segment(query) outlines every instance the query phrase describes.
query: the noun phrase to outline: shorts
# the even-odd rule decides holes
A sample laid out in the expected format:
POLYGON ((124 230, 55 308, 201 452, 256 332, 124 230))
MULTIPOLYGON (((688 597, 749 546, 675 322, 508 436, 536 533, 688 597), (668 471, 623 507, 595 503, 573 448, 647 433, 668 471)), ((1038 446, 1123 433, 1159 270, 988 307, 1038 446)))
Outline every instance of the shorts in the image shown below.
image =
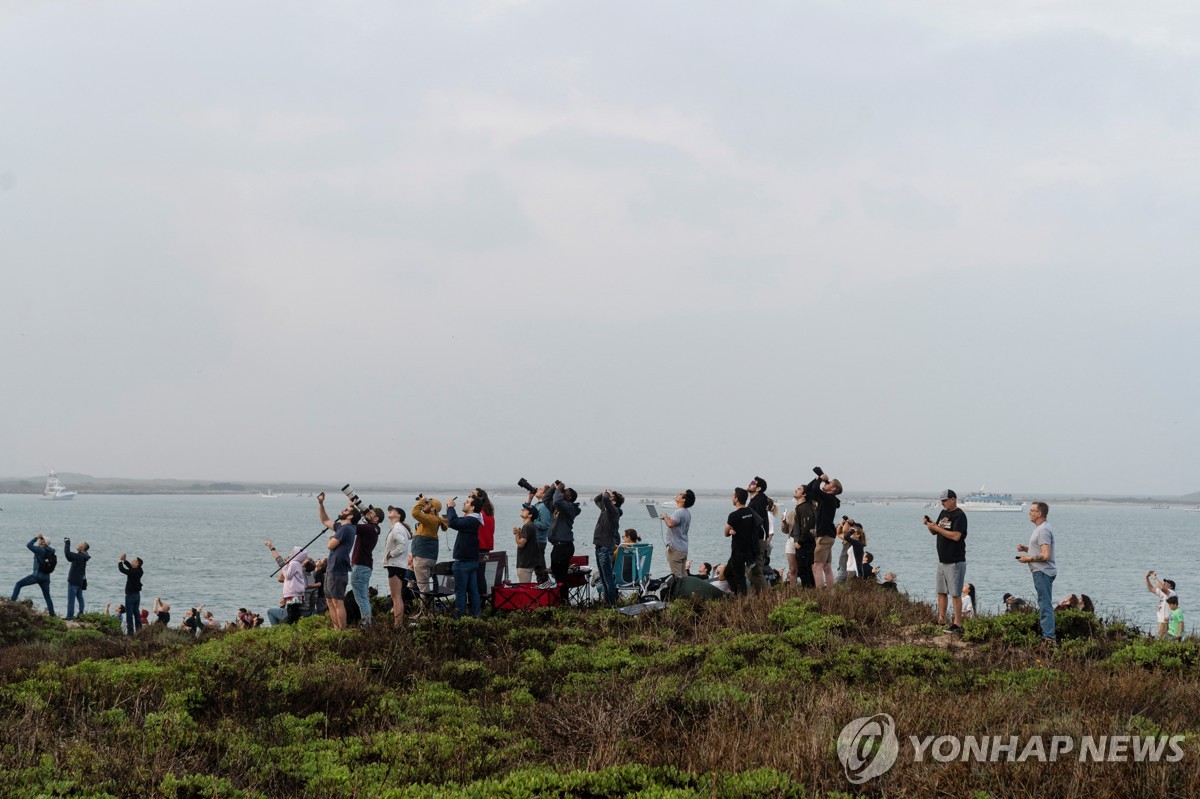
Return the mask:
POLYGON ((956 563, 938 563, 936 582, 936 593, 957 596, 961 595, 965 579, 966 567, 965 561, 956 563))
POLYGON ((785 555, 795 555, 797 550, 795 540, 789 536, 786 543, 785 548, 785 555))
POLYGON ((831 563, 831 554, 835 538, 830 536, 817 536, 813 559, 813 563, 831 563))
POLYGON ((325 578, 324 587, 325 596, 327 600, 331 600, 344 601, 347 590, 349 578, 348 574, 339 574, 327 573, 325 578))
POLYGON ((406 579, 408 571, 406 568, 387 566, 386 568, 388 578, 396 577, 403 580, 406 579))

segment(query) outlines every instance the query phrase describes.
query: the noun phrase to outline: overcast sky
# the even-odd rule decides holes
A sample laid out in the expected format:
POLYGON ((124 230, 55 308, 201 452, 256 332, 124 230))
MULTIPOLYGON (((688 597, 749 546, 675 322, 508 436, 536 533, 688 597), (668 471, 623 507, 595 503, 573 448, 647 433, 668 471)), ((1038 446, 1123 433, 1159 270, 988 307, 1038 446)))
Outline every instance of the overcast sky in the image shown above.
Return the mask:
POLYGON ((819 3, 646 2, 302 3, 0 2, 0 477, 56 470, 141 478, 501 483, 520 477, 617 486, 735 486, 760 473, 774 488, 806 480, 817 463, 857 490, 972 490, 1171 494, 1200 490, 1197 343, 1200 338, 1200 17, 1193 2, 819 3))

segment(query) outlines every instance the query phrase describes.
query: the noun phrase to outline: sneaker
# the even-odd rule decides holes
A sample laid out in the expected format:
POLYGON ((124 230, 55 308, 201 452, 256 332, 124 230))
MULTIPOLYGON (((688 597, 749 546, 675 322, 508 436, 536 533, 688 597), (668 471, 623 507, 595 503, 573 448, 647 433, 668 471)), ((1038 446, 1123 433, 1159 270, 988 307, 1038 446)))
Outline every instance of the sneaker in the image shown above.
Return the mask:
POLYGON ((963 631, 961 626, 952 624, 945 628, 945 633, 953 635, 961 635, 963 631))
POLYGON ((549 580, 545 582, 537 585, 538 590, 548 590, 553 588, 558 584, 553 580, 549 580))

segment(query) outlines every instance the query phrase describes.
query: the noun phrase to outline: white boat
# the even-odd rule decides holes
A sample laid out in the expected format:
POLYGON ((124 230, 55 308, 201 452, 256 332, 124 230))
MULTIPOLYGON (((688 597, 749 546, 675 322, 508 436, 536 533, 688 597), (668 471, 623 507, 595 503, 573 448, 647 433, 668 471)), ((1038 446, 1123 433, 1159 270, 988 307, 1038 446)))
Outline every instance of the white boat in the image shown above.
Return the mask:
POLYGON ((78 492, 68 490, 58 478, 55 471, 51 469, 41 499, 48 500, 73 500, 78 492))
POLYGON ((272 491, 271 489, 267 489, 265 493, 260 493, 260 498, 278 498, 282 495, 272 491))
POLYGON ((968 495, 958 505, 962 510, 977 512, 1017 512, 1025 510, 1025 505, 1014 500, 1012 494, 1001 494, 988 491, 984 485, 979 490, 968 495))

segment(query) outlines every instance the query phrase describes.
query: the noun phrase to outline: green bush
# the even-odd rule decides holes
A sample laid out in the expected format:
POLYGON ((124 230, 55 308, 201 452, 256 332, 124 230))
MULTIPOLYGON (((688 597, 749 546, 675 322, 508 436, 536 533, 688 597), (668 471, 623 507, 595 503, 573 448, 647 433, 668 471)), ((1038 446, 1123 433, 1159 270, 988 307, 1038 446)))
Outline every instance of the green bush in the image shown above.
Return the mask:
POLYGON ((1178 672, 1195 669, 1200 662, 1200 641, 1187 639, 1181 642, 1166 640, 1147 641, 1130 644, 1112 654, 1107 661, 1116 666, 1133 666, 1155 671, 1178 672))

